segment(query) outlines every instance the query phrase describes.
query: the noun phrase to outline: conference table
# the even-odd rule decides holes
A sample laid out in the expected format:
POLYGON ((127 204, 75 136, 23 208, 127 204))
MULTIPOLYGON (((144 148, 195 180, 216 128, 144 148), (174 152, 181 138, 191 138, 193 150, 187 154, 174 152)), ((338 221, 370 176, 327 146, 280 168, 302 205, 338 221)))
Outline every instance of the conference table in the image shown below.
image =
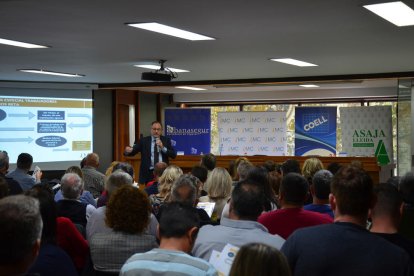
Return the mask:
MULTIPOLYGON (((363 165, 363 169, 369 174, 375 183, 379 183, 381 167, 378 164, 376 157, 320 157, 316 157, 321 160, 325 168, 331 163, 335 162, 344 165, 348 165, 355 161, 359 162, 363 165)), ((311 158, 309 156, 305 157, 301 156, 244 156, 252 163, 255 165, 263 164, 266 160, 271 160, 276 163, 280 164, 289 159, 293 159, 298 160, 302 168, 305 159, 311 158)), ((196 155, 178 155, 175 159, 171 159, 170 163, 178 166, 185 172, 189 172, 193 166, 199 164, 202 156, 196 155)), ((139 169, 141 160, 140 153, 133 157, 125 157, 125 161, 129 162, 133 166, 135 173, 135 180, 137 181, 139 177, 139 169)), ((216 156, 216 166, 218 167, 229 168, 230 161, 235 160, 241 156, 216 156)))

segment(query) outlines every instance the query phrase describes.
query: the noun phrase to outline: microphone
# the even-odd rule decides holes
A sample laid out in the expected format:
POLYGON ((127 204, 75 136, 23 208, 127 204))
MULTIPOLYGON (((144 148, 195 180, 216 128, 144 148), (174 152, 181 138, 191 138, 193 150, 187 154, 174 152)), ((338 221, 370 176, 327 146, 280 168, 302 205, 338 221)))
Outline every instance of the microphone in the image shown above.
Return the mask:
MULTIPOLYGON (((155 137, 155 141, 156 143, 161 139, 159 137, 155 137)), ((157 151, 160 152, 161 150, 160 146, 157 144, 157 151)))

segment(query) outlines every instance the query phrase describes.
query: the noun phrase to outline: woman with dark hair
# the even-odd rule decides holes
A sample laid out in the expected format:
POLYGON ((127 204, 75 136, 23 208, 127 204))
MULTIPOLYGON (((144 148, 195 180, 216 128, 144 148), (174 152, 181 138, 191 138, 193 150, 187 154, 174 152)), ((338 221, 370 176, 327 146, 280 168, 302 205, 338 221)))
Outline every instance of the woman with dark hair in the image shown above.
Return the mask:
POLYGON ((260 276, 290 276, 291 272, 285 256, 280 251, 273 247, 259 243, 251 243, 241 247, 235 258, 230 271, 229 276, 249 276, 253 275, 260 276))
POLYGON ((26 194, 39 200, 41 213, 43 224, 41 243, 39 254, 35 262, 28 271, 29 274, 50 275, 69 275, 67 276, 79 275, 71 259, 65 251, 57 245, 57 213, 52 191, 44 186, 36 185, 32 187, 32 189, 27 191, 26 194))
POLYGON ((146 233, 147 227, 150 221, 151 206, 148 197, 144 192, 133 186, 125 185, 117 189, 110 197, 106 209, 106 216, 105 221, 107 225, 112 231, 96 233, 91 237, 90 245, 91 249, 91 255, 94 267, 97 271, 111 273, 119 273, 122 266, 130 256, 136 253, 145 252, 159 246, 158 245, 154 236, 146 233))
POLYGON ((266 200, 264 208, 265 213, 266 212, 277 209, 278 203, 278 201, 275 193, 272 188, 269 179, 268 172, 264 167, 258 166, 260 167, 256 167, 250 171, 247 177, 250 180, 260 184, 264 187, 263 188, 266 200))

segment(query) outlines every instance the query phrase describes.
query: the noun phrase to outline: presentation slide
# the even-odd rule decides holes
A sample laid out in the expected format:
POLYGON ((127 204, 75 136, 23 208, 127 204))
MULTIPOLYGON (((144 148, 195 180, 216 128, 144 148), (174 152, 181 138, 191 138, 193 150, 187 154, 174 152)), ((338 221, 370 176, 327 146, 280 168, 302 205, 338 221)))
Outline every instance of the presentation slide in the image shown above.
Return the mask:
MULTIPOLYGON (((19 154, 23 152, 29 153, 33 156, 34 164, 40 164, 44 162, 63 162, 80 160, 93 150, 92 99, 72 98, 36 97, 24 96, 0 96, 0 150, 5 150, 9 153, 11 163, 15 163, 19 154)), ((76 162, 78 166, 80 162, 76 162)))

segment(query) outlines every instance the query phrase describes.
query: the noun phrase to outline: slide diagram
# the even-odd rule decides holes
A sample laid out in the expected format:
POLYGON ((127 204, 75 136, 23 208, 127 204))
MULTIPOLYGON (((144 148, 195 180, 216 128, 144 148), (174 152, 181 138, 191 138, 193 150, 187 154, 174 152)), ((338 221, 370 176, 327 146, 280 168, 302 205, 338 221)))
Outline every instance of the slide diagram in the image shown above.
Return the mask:
POLYGON ((10 158, 16 158, 10 162, 15 162, 18 155, 22 152, 29 152, 33 157, 35 162, 52 162, 57 161, 80 160, 85 156, 92 151, 92 132, 93 128, 92 119, 92 99, 23 97, 0 96, 0 150, 6 150, 9 154, 10 158))

